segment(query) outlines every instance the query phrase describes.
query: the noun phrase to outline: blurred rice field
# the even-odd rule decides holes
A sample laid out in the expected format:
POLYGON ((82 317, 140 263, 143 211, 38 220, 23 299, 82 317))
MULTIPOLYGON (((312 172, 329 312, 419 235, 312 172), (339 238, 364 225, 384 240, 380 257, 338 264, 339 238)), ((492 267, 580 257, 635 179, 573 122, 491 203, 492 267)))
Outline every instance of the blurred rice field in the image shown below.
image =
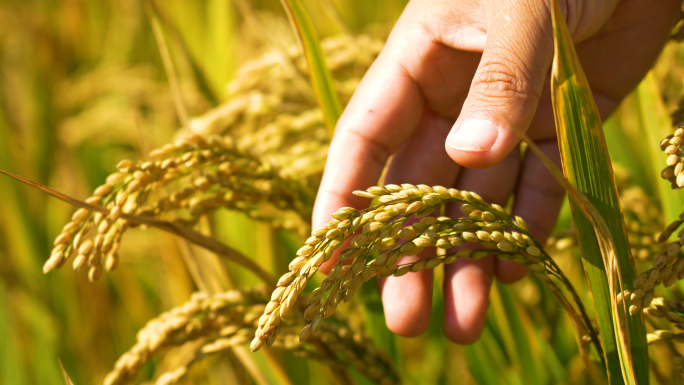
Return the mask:
MULTIPOLYGON (((144 159, 144 154, 171 141, 182 123, 150 19, 152 12, 158 18, 171 55, 183 106, 192 119, 228 100, 228 83, 235 78, 241 65, 263 53, 297 44, 279 1, 218 0, 149 2, 129 0, 3 0, 0 4, 0 168, 51 187, 73 197, 85 198, 112 172, 120 159, 144 159)), ((159 313, 184 303, 195 290, 219 291, 256 285, 254 278, 156 229, 130 231, 125 237, 117 270, 90 284, 84 274, 65 268, 42 275, 42 265, 49 256, 53 239, 74 211, 71 206, 2 176, 0 189, 0 384, 63 384, 60 360, 74 384, 100 383, 118 357, 135 343, 136 332, 159 313), (191 275, 186 264, 189 255, 200 256, 210 274, 191 275)), ((430 330, 422 337, 407 340, 393 336, 385 329, 377 288, 367 284, 357 301, 339 312, 360 309, 357 323, 363 323, 374 340, 390 354, 406 384, 583 384, 594 379, 585 370, 570 323, 541 283, 530 277, 512 286, 495 286, 486 330, 480 342, 466 348, 449 344, 442 335, 440 295, 436 295, 430 330)), ((650 77, 605 126, 613 157, 629 170, 630 179, 658 201, 660 190, 656 185, 660 171, 641 149, 642 128, 650 124, 664 132, 672 131, 668 115, 677 105, 684 77, 683 52, 677 45, 670 45, 650 77)), ((326 366, 267 351, 251 354, 247 346, 210 358, 193 367, 187 383, 216 384, 336 384, 326 366)), ((382 39, 400 14, 406 1, 308 0, 303 2, 321 36, 362 33, 382 39)), ((220 211, 213 219, 214 235, 248 255, 260 256, 259 263, 278 277, 302 240, 298 235, 276 230, 238 214, 220 211)), ((572 252, 558 253, 559 264, 590 303, 580 262, 572 252)), ((180 348, 144 366, 138 382, 152 381, 155 372, 174 367, 186 352, 180 348)), ((671 365, 663 364, 660 373, 672 383, 681 382, 671 365)), ((557 227, 565 231, 570 225, 567 209, 557 227)), ((352 370, 354 380, 362 384, 370 382, 352 370)))

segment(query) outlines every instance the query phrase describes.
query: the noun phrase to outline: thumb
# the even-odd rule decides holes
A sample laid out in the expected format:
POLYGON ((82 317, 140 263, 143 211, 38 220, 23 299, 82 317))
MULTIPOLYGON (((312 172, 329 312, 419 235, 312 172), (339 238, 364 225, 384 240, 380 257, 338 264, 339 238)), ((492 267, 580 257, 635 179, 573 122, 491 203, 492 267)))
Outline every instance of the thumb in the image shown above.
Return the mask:
POLYGON ((504 0, 494 2, 487 33, 487 43, 459 117, 447 138, 446 150, 452 159, 464 166, 474 168, 490 167, 502 160, 521 141, 515 130, 526 131, 534 115, 553 56, 553 38, 550 9, 545 1, 504 0))

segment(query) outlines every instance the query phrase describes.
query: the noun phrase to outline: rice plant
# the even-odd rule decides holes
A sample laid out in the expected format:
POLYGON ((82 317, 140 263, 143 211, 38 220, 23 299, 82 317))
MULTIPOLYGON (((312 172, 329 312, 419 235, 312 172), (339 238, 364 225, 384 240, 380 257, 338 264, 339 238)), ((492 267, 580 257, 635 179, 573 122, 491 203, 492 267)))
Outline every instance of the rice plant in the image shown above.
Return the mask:
MULTIPOLYGON (((406 2, 392 1, 379 7, 368 2, 188 2, 80 1, 58 3, 9 1, 0 6, 0 74, 0 157, 2 209, 0 236, 0 383, 244 383, 248 384, 549 383, 680 383, 684 365, 683 231, 684 127, 680 125, 683 71, 677 29, 658 64, 613 117, 602 125, 561 19, 555 19, 556 60, 552 77, 552 92, 565 171, 551 168, 570 197, 549 241, 535 240, 524 218, 511 214, 510 207, 484 201, 476 192, 423 184, 380 184, 353 193, 368 200, 366 208, 340 207, 322 228, 311 227, 311 216, 335 121, 374 59, 406 2), (525 265, 531 274, 512 286, 494 285, 485 331, 477 344, 457 347, 443 336, 439 285, 445 264, 491 256, 525 265), (430 326, 423 336, 409 340, 390 333, 384 323, 376 279, 413 273, 433 269, 437 282, 430 326), (597 204, 601 198, 577 181, 593 181, 614 204, 597 204), (317 270, 334 255, 339 257, 327 276, 317 270), (427 250, 431 256, 408 263, 399 260, 427 250), (447 217, 446 207, 456 205, 463 215, 447 217), (588 154, 599 166, 586 168, 588 154), (577 139, 592 137, 578 150, 577 139)), ((523 151, 537 151, 530 141, 523 151)))

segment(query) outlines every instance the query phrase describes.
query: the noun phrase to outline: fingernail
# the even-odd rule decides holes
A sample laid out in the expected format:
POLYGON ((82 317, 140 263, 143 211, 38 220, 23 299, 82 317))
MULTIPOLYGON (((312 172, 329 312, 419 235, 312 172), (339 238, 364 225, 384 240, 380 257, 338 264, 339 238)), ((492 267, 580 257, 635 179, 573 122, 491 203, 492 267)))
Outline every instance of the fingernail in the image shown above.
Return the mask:
POLYGON ((475 152, 482 152, 490 150, 493 146, 498 136, 498 129, 496 125, 490 121, 481 119, 471 118, 467 118, 462 123, 459 129, 448 138, 448 145, 456 150, 475 152))

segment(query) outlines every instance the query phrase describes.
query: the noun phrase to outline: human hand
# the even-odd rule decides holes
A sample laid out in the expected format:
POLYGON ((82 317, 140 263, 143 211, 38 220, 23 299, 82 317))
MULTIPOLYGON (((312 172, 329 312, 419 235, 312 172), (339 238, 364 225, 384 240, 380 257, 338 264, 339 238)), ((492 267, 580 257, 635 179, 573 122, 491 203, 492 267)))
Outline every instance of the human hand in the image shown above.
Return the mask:
MULTIPOLYGON (((548 81, 553 52, 550 6, 548 0, 411 0, 395 26, 382 52, 366 74, 337 125, 314 211, 314 227, 323 226, 338 207, 349 206, 360 208, 368 202, 350 193, 375 185, 388 159, 392 157, 384 183, 419 183, 449 187, 477 192, 488 202, 504 205, 514 192, 513 213, 523 217, 538 240, 545 239, 555 223, 565 192, 544 168, 539 159, 528 152, 523 159, 515 149, 520 139, 514 130, 526 131, 542 150, 559 164, 559 158, 548 81)), ((681 0, 568 0, 559 2, 602 117, 608 116, 647 73, 667 40, 670 31, 680 12, 681 0)), ((513 282, 525 276, 525 268, 510 261, 497 261, 492 256, 476 261, 464 260, 445 266, 444 293, 445 305, 445 335, 456 343, 471 343, 478 339, 484 326, 490 288, 493 276, 504 282, 513 282)), ((399 277, 391 277, 381 281, 382 298, 388 327, 400 336, 416 336, 428 326, 432 293, 432 271, 426 270, 399 277)), ((457 217, 456 207, 449 207, 446 214, 457 217)), ((402 259, 400 263, 418 259, 419 255, 402 259)), ((322 269, 330 268, 335 261, 334 256, 322 269)))

